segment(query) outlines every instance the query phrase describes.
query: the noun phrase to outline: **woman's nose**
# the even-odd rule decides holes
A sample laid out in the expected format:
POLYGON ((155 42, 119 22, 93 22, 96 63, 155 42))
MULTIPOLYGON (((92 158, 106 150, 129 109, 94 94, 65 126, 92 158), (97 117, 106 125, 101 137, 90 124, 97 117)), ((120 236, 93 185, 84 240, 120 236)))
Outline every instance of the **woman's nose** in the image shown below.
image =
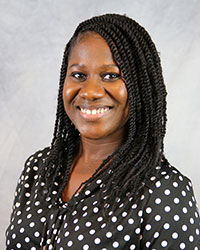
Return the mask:
POLYGON ((93 79, 87 79, 83 84, 81 90, 79 91, 79 95, 80 97, 85 99, 92 100, 98 99, 104 97, 105 93, 105 89, 104 88, 100 82, 100 81, 93 79))

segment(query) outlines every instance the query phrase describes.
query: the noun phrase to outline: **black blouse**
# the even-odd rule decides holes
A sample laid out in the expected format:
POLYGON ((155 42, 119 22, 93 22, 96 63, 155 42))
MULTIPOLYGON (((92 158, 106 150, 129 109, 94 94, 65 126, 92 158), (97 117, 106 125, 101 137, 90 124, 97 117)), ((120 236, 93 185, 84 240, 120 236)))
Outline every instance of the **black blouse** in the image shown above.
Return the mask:
POLYGON ((47 250, 65 250, 63 249, 84 250, 109 250, 116 249, 131 250, 138 249, 147 250, 145 249, 158 250, 164 249, 173 250, 183 249, 190 250, 196 250, 200 249, 200 220, 190 180, 173 167, 169 167, 166 171, 160 170, 163 177, 155 181, 156 177, 152 176, 150 184, 146 186, 143 194, 140 198, 140 202, 136 204, 132 201, 132 198, 118 199, 118 209, 114 212, 110 211, 109 216, 105 217, 103 211, 97 204, 97 194, 101 191, 105 192, 105 182, 99 177, 90 185, 86 191, 81 190, 78 195, 74 195, 69 202, 64 202, 60 199, 58 203, 52 202, 52 197, 57 194, 57 188, 58 184, 54 182, 54 189, 51 196, 41 203, 37 194, 39 176, 38 171, 44 159, 47 155, 49 149, 47 148, 34 154, 26 161, 24 170, 20 178, 17 186, 10 224, 6 233, 7 238, 6 241, 7 250, 36 250, 41 249, 45 245, 47 250), (68 209, 75 204, 76 204, 74 211, 68 209), (81 196, 81 200, 77 199, 81 196))

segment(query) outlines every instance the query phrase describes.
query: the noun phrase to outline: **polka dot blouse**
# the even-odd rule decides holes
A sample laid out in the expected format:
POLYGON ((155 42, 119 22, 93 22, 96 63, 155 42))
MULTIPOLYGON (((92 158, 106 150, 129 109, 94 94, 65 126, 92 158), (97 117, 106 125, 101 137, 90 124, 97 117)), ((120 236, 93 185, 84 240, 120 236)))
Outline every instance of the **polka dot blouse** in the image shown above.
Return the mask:
POLYGON ((189 179, 181 174, 177 169, 170 167, 162 173, 162 177, 157 181, 153 175, 150 179, 150 184, 146 186, 142 196, 136 205, 131 198, 123 199, 118 199, 118 209, 114 212, 110 211, 107 218, 97 204, 97 193, 105 190, 105 185, 100 176, 89 186, 87 190, 81 190, 78 195, 74 195, 69 202, 60 201, 56 203, 51 201, 53 196, 57 193, 57 183, 54 183, 55 188, 52 193, 51 197, 47 197, 45 201, 41 202, 37 196, 38 180, 39 176, 38 171, 44 159, 48 153, 48 148, 34 154, 26 161, 24 170, 19 180, 17 187, 10 224, 6 233, 6 242, 7 250, 33 250, 44 249, 41 247, 46 246, 45 250, 63 250, 67 249, 80 250, 106 250, 119 249, 128 250, 141 249, 162 250, 160 249, 177 250, 181 249, 192 250, 196 250, 200 249, 200 221, 191 183, 189 179), (76 204, 75 209, 72 211, 68 208, 76 204), (81 199, 77 198, 81 195, 81 199))

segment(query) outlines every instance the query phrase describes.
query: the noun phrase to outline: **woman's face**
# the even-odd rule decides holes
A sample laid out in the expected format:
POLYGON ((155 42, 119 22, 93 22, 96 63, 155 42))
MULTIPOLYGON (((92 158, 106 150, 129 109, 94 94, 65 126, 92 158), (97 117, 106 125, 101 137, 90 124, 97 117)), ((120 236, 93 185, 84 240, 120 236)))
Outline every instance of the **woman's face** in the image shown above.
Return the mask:
POLYGON ((63 96, 65 110, 68 116, 80 133, 81 136, 93 139, 101 139, 112 135, 116 136, 124 132, 126 121, 127 123, 129 110, 127 89, 119 68, 114 59, 110 49, 105 40, 99 35, 93 32, 88 32, 80 36, 82 38, 78 40, 73 47, 69 56, 67 72, 64 85, 63 96))

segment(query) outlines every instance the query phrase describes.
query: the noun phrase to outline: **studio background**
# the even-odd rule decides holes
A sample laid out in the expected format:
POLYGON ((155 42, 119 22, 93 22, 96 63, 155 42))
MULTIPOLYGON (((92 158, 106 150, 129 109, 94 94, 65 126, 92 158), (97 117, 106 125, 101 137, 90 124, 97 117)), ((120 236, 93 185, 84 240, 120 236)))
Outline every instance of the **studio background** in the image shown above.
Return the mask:
POLYGON ((60 67, 65 44, 71 36, 78 23, 95 15, 106 13, 115 13, 126 14, 137 21, 148 30, 160 53, 164 76, 168 92, 168 120, 165 147, 166 156, 171 163, 192 180, 197 200, 200 204, 200 170, 199 166, 200 158, 199 148, 200 128, 200 76, 199 72, 200 58, 200 1, 196 0, 167 0, 163 1, 155 0, 100 0, 78 0, 74 1, 68 0, 42 0, 17 0, 0 0, 0 105, 0 141, 1 145, 0 154, 1 161, 0 172, 0 249, 5 249, 5 240, 4 233, 9 221, 16 183, 23 168, 24 163, 28 156, 38 150, 50 145, 53 132, 56 109, 60 67))

